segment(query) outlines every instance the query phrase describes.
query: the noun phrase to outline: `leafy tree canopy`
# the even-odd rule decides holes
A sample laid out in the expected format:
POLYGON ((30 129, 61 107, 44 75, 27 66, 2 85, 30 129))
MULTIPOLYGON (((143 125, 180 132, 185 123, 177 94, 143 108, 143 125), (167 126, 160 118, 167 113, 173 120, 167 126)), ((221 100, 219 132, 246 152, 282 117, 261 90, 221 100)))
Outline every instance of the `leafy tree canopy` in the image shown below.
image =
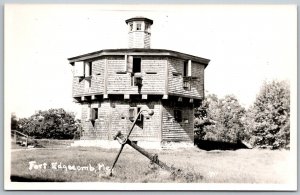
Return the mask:
POLYGON ((65 139, 72 139, 76 133, 80 121, 76 121, 74 113, 67 112, 61 108, 59 109, 51 109, 44 111, 38 111, 33 115, 27 118, 21 118, 18 122, 18 130, 26 134, 35 138, 42 138, 65 139))
POLYGON ((239 103, 237 99, 234 95, 228 95, 221 99, 218 99, 217 95, 212 94, 207 96, 206 97, 202 104, 203 105, 196 110, 195 127, 199 129, 201 139, 205 139, 209 140, 229 142, 236 142, 244 138, 244 128, 242 120, 244 120, 245 110, 239 103))
POLYGON ((284 81, 273 81, 271 82, 264 82, 258 95, 253 105, 249 109, 247 113, 247 117, 246 126, 248 132, 251 136, 251 141, 254 145, 262 147, 269 147, 275 149, 279 148, 288 147, 290 142, 290 87, 288 82, 284 81))

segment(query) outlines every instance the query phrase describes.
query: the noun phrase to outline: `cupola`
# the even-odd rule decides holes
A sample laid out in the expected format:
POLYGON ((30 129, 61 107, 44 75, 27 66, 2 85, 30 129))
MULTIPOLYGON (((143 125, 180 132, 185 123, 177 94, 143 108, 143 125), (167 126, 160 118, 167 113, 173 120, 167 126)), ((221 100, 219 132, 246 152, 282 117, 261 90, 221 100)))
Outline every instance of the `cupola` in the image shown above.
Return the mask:
POLYGON ((139 17, 135 17, 128 19, 125 21, 128 26, 128 47, 131 48, 150 48, 151 39, 150 41, 151 35, 151 25, 153 24, 153 20, 143 17, 137 16, 139 17))

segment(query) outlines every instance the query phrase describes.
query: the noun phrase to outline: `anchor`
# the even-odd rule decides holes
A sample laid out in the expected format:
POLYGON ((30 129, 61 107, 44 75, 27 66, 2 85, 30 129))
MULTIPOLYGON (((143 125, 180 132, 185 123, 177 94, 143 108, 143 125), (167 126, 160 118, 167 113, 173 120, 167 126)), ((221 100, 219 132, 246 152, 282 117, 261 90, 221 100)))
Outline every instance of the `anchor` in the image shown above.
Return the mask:
POLYGON ((111 169, 110 170, 110 176, 112 176, 112 172, 115 165, 125 145, 127 144, 139 152, 143 155, 147 157, 151 162, 156 164, 162 168, 169 171, 174 172, 176 168, 170 167, 166 164, 158 159, 158 155, 156 154, 152 154, 148 152, 139 146, 129 139, 129 137, 138 119, 140 114, 145 111, 147 111, 150 116, 151 116, 154 114, 153 110, 145 110, 141 110, 137 115, 133 123, 129 132, 126 136, 124 135, 119 131, 117 133, 113 138, 118 141, 121 145, 120 149, 114 161, 111 169))

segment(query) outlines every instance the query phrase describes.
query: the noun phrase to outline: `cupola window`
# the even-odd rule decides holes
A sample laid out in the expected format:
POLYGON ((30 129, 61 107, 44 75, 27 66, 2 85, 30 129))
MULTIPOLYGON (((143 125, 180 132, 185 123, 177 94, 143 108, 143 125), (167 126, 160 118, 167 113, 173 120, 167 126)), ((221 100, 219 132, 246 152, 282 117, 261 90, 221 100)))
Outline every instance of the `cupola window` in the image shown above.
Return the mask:
POLYGON ((130 24, 130 31, 133 31, 133 24, 130 24))
POLYGON ((137 23, 136 26, 136 30, 141 30, 141 23, 137 23))

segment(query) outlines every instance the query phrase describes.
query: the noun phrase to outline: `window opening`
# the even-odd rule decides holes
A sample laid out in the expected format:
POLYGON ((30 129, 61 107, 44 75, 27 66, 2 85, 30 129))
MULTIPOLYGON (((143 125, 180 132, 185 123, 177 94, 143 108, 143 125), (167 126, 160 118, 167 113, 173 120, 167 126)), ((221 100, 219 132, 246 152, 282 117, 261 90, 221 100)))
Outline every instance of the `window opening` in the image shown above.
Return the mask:
POLYGON ((184 64, 183 76, 186 77, 188 73, 188 61, 185 61, 184 64))
POLYGON ((98 108, 92 108, 91 111, 91 120, 96 121, 94 120, 98 119, 98 108))
POLYGON ((133 31, 133 24, 130 24, 130 31, 133 31))
POLYGON ((139 88, 139 90, 142 85, 142 78, 140 72, 141 74, 141 58, 133 58, 132 70, 132 74, 131 85, 134 86, 138 86, 139 88), (138 73, 140 74, 137 74, 138 73))
POLYGON ((145 24, 145 31, 148 31, 149 29, 150 24, 149 26, 149 24, 145 24))
MULTIPOLYGON (((141 113, 138 117, 136 125, 140 127, 141 128, 143 128, 144 119, 144 115, 141 113)), ((141 111, 142 107, 137 107, 137 113, 135 114, 137 114, 141 111)))
POLYGON ((133 73, 141 72, 141 58, 133 58, 133 73))
POLYGON ((177 122, 182 122, 182 111, 180 110, 174 110, 174 117, 177 122))

